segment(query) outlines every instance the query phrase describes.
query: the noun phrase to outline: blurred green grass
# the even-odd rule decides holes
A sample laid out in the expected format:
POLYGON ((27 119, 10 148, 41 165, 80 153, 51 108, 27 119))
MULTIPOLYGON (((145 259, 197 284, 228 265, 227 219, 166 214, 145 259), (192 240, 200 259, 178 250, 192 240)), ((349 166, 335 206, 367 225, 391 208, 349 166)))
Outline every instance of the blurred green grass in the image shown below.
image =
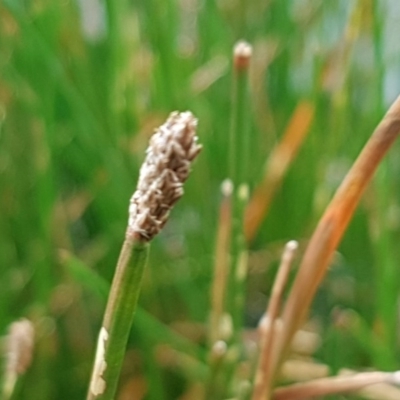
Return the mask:
MULTIPOLYGON (((191 109, 199 119, 199 137, 205 148, 186 186, 186 193, 164 231, 153 245, 140 301, 141 309, 132 332, 122 384, 134 376, 148 379, 148 399, 176 399, 194 382, 207 374, 204 339, 186 339, 167 326, 179 322, 199 323, 204 331, 208 315, 220 183, 227 177, 227 149, 231 95, 230 59, 233 44, 242 37, 253 44, 251 135, 257 145, 252 152, 252 188, 260 181, 263 165, 273 145, 278 142, 296 105, 305 98, 316 106, 316 115, 311 131, 274 200, 268 216, 251 248, 254 260, 267 253, 261 269, 253 268, 248 287, 248 312, 246 319, 252 327, 263 312, 277 260, 277 248, 290 239, 306 240, 338 184, 391 101, 400 91, 400 48, 396 42, 399 32, 395 1, 236 1, 118 1, 30 1, 4 0, 0 5, 0 192, 0 330, 4 334, 9 323, 23 316, 33 320, 37 328, 37 345, 33 365, 17 388, 16 399, 84 399, 108 283, 111 279, 126 223, 128 199, 133 192, 148 137, 173 109, 191 109), (160 360, 159 349, 165 342, 184 354, 193 354, 198 363, 184 370, 160 360)), ((313 316, 322 323, 323 345, 317 356, 336 370, 342 367, 398 369, 399 350, 398 323, 398 242, 400 230, 399 188, 400 166, 397 145, 380 169, 343 240, 339 254, 315 302, 313 316), (351 330, 341 330, 333 320, 339 309, 354 309, 363 323, 351 330), (349 340, 355 343, 349 353, 349 340)))

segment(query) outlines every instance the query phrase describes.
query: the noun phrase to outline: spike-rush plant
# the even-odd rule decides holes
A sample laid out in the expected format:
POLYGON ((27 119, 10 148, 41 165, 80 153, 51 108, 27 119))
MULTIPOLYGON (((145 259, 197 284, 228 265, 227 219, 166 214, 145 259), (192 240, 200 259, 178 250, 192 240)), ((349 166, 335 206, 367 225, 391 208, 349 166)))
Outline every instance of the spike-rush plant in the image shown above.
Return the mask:
POLYGON ((183 194, 183 184, 188 177, 192 162, 201 150, 201 146, 197 143, 196 128, 198 122, 190 112, 179 113, 173 112, 165 123, 159 127, 151 138, 144 163, 141 168, 137 188, 131 199, 129 209, 129 220, 125 238, 117 265, 99 335, 87 400, 110 400, 114 398, 129 332, 132 322, 139 294, 143 272, 145 267, 150 243, 154 236, 159 233, 167 221, 171 209, 183 194))
POLYGON ((245 174, 249 141, 246 130, 246 84, 251 56, 251 45, 240 42, 234 49, 234 85, 232 131, 230 138, 230 166, 231 180, 224 182, 216 251, 215 274, 211 300, 210 349, 212 373, 206 392, 205 399, 225 399, 232 395, 240 399, 264 400, 268 399, 293 400, 358 390, 370 384, 382 382, 399 385, 399 373, 360 373, 345 377, 339 376, 276 388, 278 373, 288 354, 288 350, 295 333, 300 329, 307 315, 314 296, 327 270, 329 264, 362 195, 380 162, 400 133, 400 97, 393 103, 342 183, 316 228, 308 244, 286 302, 283 301, 283 295, 298 242, 292 241, 287 244, 270 298, 269 306, 259 324, 259 356, 252 383, 235 382, 235 374, 239 361, 243 329, 242 321, 244 285, 247 273, 247 242, 252 239, 270 203, 271 195, 268 190, 275 190, 302 141, 310 124, 313 112, 312 107, 304 103, 298 109, 307 116, 303 122, 290 124, 282 143, 278 145, 265 169, 265 177, 247 204, 248 178, 245 174), (242 157, 241 150, 246 153, 242 157))

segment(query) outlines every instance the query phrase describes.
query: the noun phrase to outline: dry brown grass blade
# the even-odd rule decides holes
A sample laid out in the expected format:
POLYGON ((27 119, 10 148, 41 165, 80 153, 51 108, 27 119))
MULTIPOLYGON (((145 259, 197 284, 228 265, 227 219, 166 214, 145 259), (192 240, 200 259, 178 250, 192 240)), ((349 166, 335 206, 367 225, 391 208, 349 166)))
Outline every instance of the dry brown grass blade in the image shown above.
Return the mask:
POLYGON ((227 180, 222 183, 222 190, 223 198, 220 206, 218 228, 215 254, 214 275, 211 293, 211 306, 210 327, 209 338, 211 347, 217 340, 221 339, 221 324, 223 319, 225 298, 229 269, 229 246, 230 242, 232 203, 231 199, 233 189, 231 181, 227 180))
POLYGON ((319 285, 325 274, 333 254, 341 239, 358 203, 376 168, 395 140, 400 132, 400 97, 398 97, 388 111, 374 132, 345 178, 325 212, 312 236, 304 255, 283 312, 283 331, 279 339, 274 357, 275 368, 283 356, 294 334, 306 317, 310 304, 319 285))
POLYGON ((319 379, 303 383, 298 383, 285 387, 279 388, 275 390, 272 399, 275 400, 300 400, 333 394, 350 392, 359 390, 369 385, 385 383, 395 384, 399 384, 399 372, 390 373, 386 372, 366 372, 348 376, 338 376, 319 379))
MULTIPOLYGON (((400 390, 397 386, 399 385, 399 372, 396 372, 396 386, 393 385, 393 383, 380 383, 367 386, 357 391, 361 398, 371 400, 400 400, 400 390)), ((339 371, 339 376, 350 376, 356 374, 356 372, 352 370, 347 369, 343 369, 339 371)))
POLYGON ((278 316, 280 312, 281 302, 283 293, 286 286, 294 256, 298 246, 297 241, 291 241, 286 244, 276 278, 272 290, 271 296, 267 310, 263 317, 259 328, 260 332, 260 356, 255 378, 255 383, 252 400, 265 400, 270 388, 271 380, 271 354, 276 333, 276 324, 278 316))
POLYGON ((358 392, 362 398, 370 400, 396 400, 400 399, 400 389, 392 385, 384 383, 373 385, 366 387, 358 392))
POLYGON ((246 210, 244 227, 246 240, 249 242, 254 238, 263 220, 267 214, 271 201, 283 178, 288 168, 310 129, 314 114, 314 105, 306 101, 302 101, 297 107, 287 127, 282 140, 275 148, 272 152, 265 166, 264 175, 262 181, 255 190, 253 195, 246 210))

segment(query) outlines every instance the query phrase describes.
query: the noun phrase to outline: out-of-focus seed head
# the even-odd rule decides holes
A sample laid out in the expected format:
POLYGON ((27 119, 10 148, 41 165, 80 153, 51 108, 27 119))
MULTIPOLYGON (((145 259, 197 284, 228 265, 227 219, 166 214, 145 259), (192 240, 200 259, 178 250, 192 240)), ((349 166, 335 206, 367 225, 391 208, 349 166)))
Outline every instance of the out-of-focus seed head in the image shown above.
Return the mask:
POLYGON ((247 42, 242 40, 242 41, 237 42, 235 46, 234 45, 233 56, 234 66, 236 71, 247 70, 249 67, 250 62, 252 55, 252 46, 248 43, 247 42))
POLYGON ((158 128, 151 138, 149 146, 146 152, 146 158, 141 168, 137 188, 130 201, 127 235, 137 237, 145 241, 149 241, 162 229, 168 218, 171 209, 183 194, 183 184, 186 180, 190 172, 192 162, 201 150, 202 146, 198 144, 196 134, 197 120, 191 112, 172 112, 166 122, 158 128))
POLYGON ((2 392, 3 391, 4 398, 10 398, 13 392, 18 376, 24 373, 31 364, 34 345, 34 328, 32 323, 26 319, 21 319, 21 320, 14 322, 9 326, 8 333, 5 339, 4 345, 5 357, 5 363, 2 392))
POLYGON ((19 375, 24 373, 31 363, 34 343, 34 328, 31 322, 26 319, 21 319, 21 320, 14 322, 10 325, 6 341, 6 370, 14 372, 19 375))

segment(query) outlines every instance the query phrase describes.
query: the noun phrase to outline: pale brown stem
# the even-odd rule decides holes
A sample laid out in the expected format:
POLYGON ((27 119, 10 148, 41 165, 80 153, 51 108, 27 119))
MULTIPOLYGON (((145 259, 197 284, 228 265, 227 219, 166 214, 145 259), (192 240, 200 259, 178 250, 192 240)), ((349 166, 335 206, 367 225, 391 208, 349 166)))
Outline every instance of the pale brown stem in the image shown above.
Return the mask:
POLYGON ((296 241, 289 241, 286 245, 272 290, 268 307, 260 325, 260 339, 261 345, 259 362, 256 372, 255 383, 252 400, 262 400, 269 399, 270 386, 272 381, 271 370, 271 355, 277 327, 276 324, 280 308, 283 292, 287 282, 293 260, 298 244, 296 241))
POLYGON ((367 400, 396 400, 400 399, 400 389, 392 385, 385 383, 378 384, 369 386, 362 389, 357 392, 361 397, 367 400))
POLYGON ((299 400, 341 393, 356 391, 373 384, 385 383, 398 384, 400 377, 400 372, 389 373, 385 372, 366 372, 348 376, 340 376, 324 378, 311 381, 304 383, 299 383, 276 389, 273 394, 272 400, 299 400))

